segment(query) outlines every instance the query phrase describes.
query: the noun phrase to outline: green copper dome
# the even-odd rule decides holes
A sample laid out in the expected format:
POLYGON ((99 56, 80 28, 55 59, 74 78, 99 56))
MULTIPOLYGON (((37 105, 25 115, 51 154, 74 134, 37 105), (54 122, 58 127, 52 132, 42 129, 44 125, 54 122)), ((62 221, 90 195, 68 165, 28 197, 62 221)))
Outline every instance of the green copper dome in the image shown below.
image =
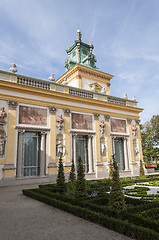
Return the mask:
POLYGON ((75 64, 80 64, 94 69, 98 69, 96 66, 96 64, 97 60, 94 54, 92 54, 93 46, 91 42, 90 41, 90 45, 87 44, 82 42, 81 37, 82 35, 80 31, 81 30, 77 30, 77 39, 72 47, 68 47, 68 50, 66 51, 68 55, 68 57, 65 61, 65 67, 66 71, 67 71, 72 68, 75 64))

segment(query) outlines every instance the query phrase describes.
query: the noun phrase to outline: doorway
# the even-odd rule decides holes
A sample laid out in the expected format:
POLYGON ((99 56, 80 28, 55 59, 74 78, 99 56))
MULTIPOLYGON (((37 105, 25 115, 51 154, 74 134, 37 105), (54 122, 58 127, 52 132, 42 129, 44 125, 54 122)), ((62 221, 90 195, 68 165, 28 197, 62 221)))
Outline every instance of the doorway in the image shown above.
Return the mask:
POLYGON ((114 138, 115 153, 115 155, 119 171, 123 171, 125 170, 125 166, 124 151, 124 139, 122 138, 116 138, 115 140, 114 138))
POLYGON ((23 138, 23 157, 22 174, 24 177, 28 177, 39 176, 40 172, 40 153, 41 137, 40 133, 26 132, 25 131, 23 138))
POLYGON ((89 171, 88 156, 88 136, 86 135, 77 135, 76 138, 76 167, 78 164, 78 159, 80 155, 81 158, 83 163, 84 171, 87 173, 89 171))

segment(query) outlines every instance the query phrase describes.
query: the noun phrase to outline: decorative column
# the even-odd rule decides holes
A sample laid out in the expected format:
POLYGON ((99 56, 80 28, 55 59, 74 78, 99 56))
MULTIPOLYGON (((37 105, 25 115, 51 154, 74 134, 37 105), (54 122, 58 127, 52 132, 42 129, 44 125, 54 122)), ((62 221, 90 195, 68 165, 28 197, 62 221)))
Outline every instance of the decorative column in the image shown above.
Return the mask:
POLYGON ((96 138, 96 160, 97 162, 101 161, 100 150, 100 142, 99 127, 99 116, 101 116, 97 113, 94 113, 95 126, 96 138))
POLYGON ((16 110, 18 103, 19 102, 13 101, 8 101, 8 122, 7 139, 7 146, 6 157, 6 161, 3 170, 4 178, 8 178, 16 176, 15 175, 15 167, 14 163, 15 139, 15 134, 16 116, 16 110))
POLYGON ((22 168, 23 154, 23 135, 25 131, 26 130, 19 130, 18 143, 18 153, 17 168, 17 178, 21 178, 22 176, 22 168))
POLYGON ((72 144, 73 146, 72 155, 75 167, 76 172, 77 171, 77 167, 76 154, 76 138, 77 134, 73 134, 72 137, 72 144))
POLYGON ((140 160, 143 160, 142 146, 141 141, 141 136, 140 127, 139 122, 140 124, 140 120, 136 120, 137 132, 137 136, 138 142, 139 152, 140 160))
POLYGON ((44 131, 45 132, 41 132, 41 141, 40 156, 40 175, 41 177, 45 176, 45 167, 46 163, 45 165, 46 159, 46 139, 45 135, 46 137, 46 132, 44 131))
POLYGON ((48 174, 53 174, 57 173, 56 158, 56 111, 57 111, 56 107, 49 107, 50 121, 50 138, 49 147, 50 151, 49 158, 48 170, 48 174))
POLYGON ((110 129, 110 116, 109 115, 105 115, 105 121, 106 131, 107 145, 107 150, 108 162, 110 160, 111 156, 111 144, 110 129))
POLYGON ((64 109, 64 126, 65 142, 65 162, 70 162, 71 153, 70 149, 71 151, 70 140, 70 112, 72 112, 68 109, 64 109))
POLYGON ((88 135, 88 154, 89 168, 89 173, 92 173, 93 171, 93 156, 92 151, 93 153, 92 144, 92 135, 88 135))
POLYGON ((114 141, 116 138, 116 136, 112 136, 111 140, 112 138, 112 155, 116 154, 115 153, 115 145, 114 141))
POLYGON ((127 139, 125 136, 124 141, 124 155, 125 159, 124 157, 125 163, 125 171, 128 171, 129 169, 129 163, 128 154, 128 150, 127 139))
POLYGON ((132 126, 131 125, 132 119, 127 119, 128 127, 129 136, 130 142, 130 146, 131 160, 132 162, 134 159, 134 151, 133 144, 132 131, 132 126))

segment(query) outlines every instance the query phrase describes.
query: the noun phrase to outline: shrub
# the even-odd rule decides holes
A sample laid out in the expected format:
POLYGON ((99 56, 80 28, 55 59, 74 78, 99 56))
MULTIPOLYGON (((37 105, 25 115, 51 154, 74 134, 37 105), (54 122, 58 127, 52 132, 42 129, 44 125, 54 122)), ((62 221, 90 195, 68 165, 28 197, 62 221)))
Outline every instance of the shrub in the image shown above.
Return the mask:
POLYGON ((109 204, 113 207, 118 209, 122 209, 125 205, 125 201, 123 191, 122 193, 122 188, 119 176, 119 173, 116 160, 114 156, 114 155, 112 156, 113 162, 113 171, 111 185, 110 195, 109 204))
POLYGON ((59 162, 58 173, 56 183, 57 181, 57 188, 58 192, 62 193, 66 192, 66 188, 65 181, 64 171, 63 166, 62 159, 60 156, 59 162))
POLYGON ((75 196, 78 197, 82 197, 87 195, 86 190, 86 183, 84 171, 82 160, 80 156, 79 155, 78 162, 77 173, 77 177, 75 191, 75 196))
POLYGON ((72 160, 71 170, 69 176, 69 181, 73 182, 76 178, 75 169, 75 167, 73 159, 72 160))

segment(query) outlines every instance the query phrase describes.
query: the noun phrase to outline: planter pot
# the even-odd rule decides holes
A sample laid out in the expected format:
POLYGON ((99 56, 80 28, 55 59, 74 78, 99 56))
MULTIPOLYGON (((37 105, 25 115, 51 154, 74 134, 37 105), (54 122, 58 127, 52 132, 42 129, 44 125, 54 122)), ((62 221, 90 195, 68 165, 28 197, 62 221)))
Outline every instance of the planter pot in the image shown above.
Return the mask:
POLYGON ((155 171, 155 167, 153 166, 150 166, 146 167, 147 174, 148 173, 154 173, 155 171))

